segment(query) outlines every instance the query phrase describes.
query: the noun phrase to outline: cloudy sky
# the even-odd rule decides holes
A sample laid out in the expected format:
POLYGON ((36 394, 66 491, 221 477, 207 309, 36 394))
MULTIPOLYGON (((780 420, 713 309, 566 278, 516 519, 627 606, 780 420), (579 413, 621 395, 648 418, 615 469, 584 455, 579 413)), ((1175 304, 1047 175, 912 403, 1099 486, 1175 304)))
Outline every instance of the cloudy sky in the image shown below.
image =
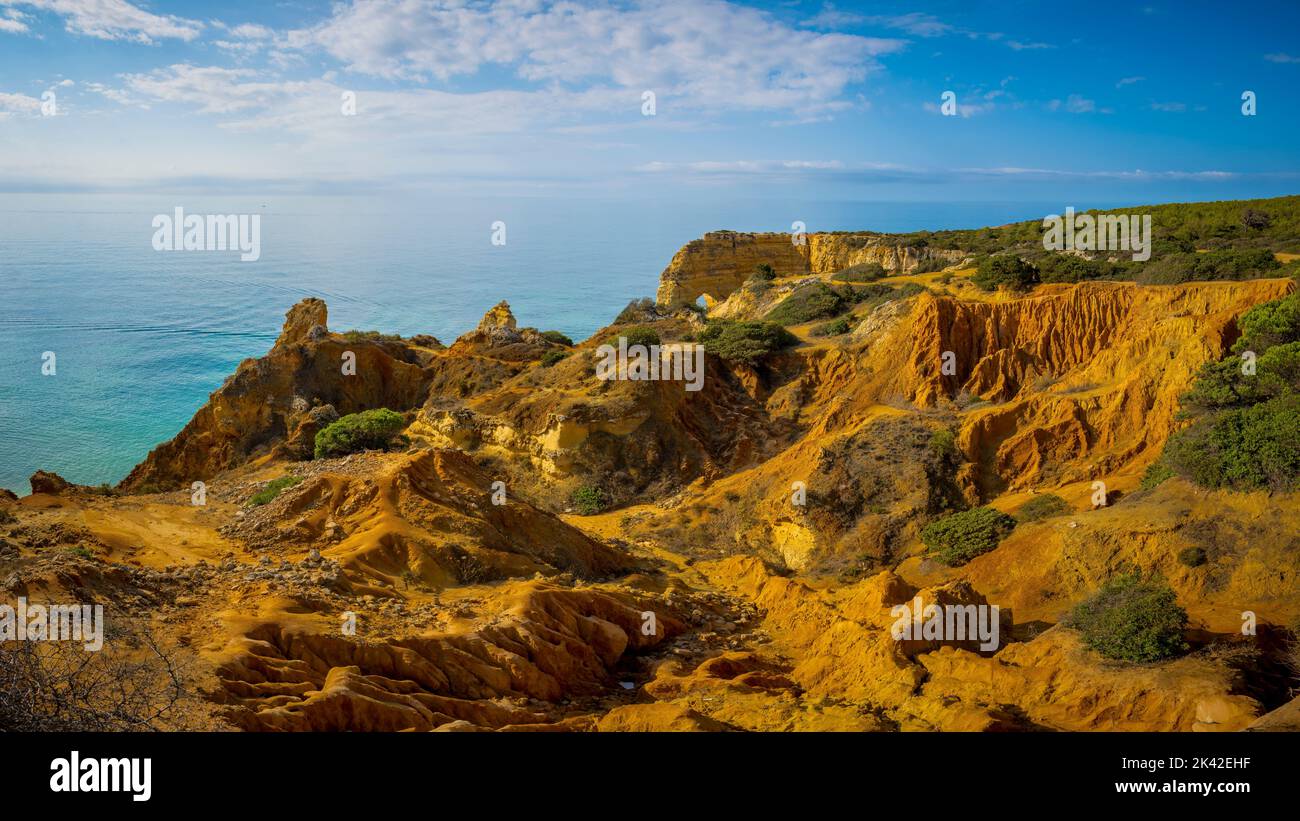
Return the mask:
POLYGON ((0 192, 79 191, 365 192, 398 189, 617 196, 698 190, 724 194, 756 188, 815 196, 1042 200, 1077 193, 1132 201, 1266 196, 1300 191, 1300 48, 1294 37, 1300 15, 1295 3, 1215 4, 1166 0, 1101 7, 1053 2, 828 3, 820 1, 754 3, 693 0, 610 2, 518 0, 349 0, 335 3, 250 1, 0 0, 0 192), (1242 116, 1242 93, 1255 93, 1258 115, 1242 116), (942 114, 943 93, 952 91, 956 115, 942 114), (355 95, 355 117, 343 113, 348 95, 355 95), (654 116, 646 116, 646 91, 654 94, 654 116))

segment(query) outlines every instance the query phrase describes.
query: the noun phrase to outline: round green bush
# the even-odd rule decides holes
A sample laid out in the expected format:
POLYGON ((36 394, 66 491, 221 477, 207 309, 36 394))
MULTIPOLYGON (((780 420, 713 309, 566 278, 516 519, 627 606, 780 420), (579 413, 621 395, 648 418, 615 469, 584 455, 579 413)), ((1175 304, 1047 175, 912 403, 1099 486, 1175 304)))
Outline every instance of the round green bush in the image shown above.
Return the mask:
POLYGON ((711 323, 696 337, 707 352, 728 361, 752 365, 768 354, 797 343, 798 339, 783 327, 771 322, 717 321, 711 323))
POLYGON ((1016 515, 1017 520, 1021 522, 1033 522, 1073 512, 1071 506, 1062 498, 1053 494, 1042 494, 1034 497, 1028 501, 1017 510, 1016 515))
POLYGON ((1179 562, 1190 568, 1201 566, 1207 562, 1208 558, 1205 550, 1199 547, 1189 547, 1181 551, 1178 555, 1179 562))
POLYGON ((978 507, 947 516, 930 523, 922 530, 921 537, 927 548, 927 555, 949 566, 961 566, 976 557, 995 549, 1000 541, 1014 529, 1017 520, 991 507, 978 507))
POLYGON ((836 336, 848 333, 851 329, 850 318, 839 318, 816 328, 811 332, 815 336, 836 336))
POLYGON ((971 281, 983 290, 992 291, 1000 287, 1015 290, 1027 290, 1039 282, 1039 273, 1036 267, 1017 256, 1010 254, 1000 254, 983 258, 979 263, 976 273, 971 277, 971 281))
POLYGON ((565 351, 552 349, 545 352, 541 358, 540 363, 542 367, 551 367, 568 357, 569 353, 565 351))
POLYGON ((572 493, 570 501, 575 511, 582 515, 594 515, 601 512, 608 506, 610 501, 607 493, 602 488, 592 485, 585 485, 578 488, 572 493))
POLYGON ((574 343, 570 337, 557 330, 549 330, 541 332, 541 336, 551 342, 568 347, 572 347, 574 343))
POLYGON ((302 480, 301 476, 287 475, 270 481, 262 490, 250 497, 249 502, 251 506, 260 506, 274 500, 285 489, 299 484, 302 480))
POLYGON ((1111 659, 1139 662, 1152 662, 1171 658, 1185 652, 1188 647, 1182 636, 1187 623, 1187 612, 1177 604, 1176 593, 1161 579, 1144 580, 1137 574, 1128 574, 1108 581, 1098 592, 1075 608, 1065 622, 1066 626, 1079 630, 1086 646, 1111 659))
POLYGON ((625 338, 627 346, 642 345, 647 347, 660 344, 660 337, 655 329, 647 326, 637 326, 625 330, 608 338, 606 342, 611 346, 618 347, 620 337, 625 338))
POLYGON ((843 295, 821 282, 814 282, 800 287, 786 297, 763 318, 767 321, 787 325, 800 324, 822 318, 829 318, 845 311, 848 305, 843 295))
POLYGON ((369 449, 386 449, 405 426, 405 421, 402 415, 385 408, 381 408, 346 415, 316 433, 314 453, 315 458, 330 458, 369 449))

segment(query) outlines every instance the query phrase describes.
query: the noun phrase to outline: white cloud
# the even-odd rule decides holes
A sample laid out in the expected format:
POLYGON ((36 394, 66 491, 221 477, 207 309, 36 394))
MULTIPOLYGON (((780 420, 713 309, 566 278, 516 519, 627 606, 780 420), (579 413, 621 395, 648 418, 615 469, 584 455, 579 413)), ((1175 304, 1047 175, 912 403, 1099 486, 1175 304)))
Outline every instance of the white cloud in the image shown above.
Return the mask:
POLYGON ((556 3, 495 1, 473 6, 411 0, 378 0, 364 3, 355 1, 338 7, 330 18, 316 27, 288 32, 282 47, 294 49, 320 48, 346 65, 350 71, 389 79, 442 80, 473 75, 486 67, 505 67, 525 82, 561 84, 591 83, 638 90, 649 89, 683 107, 720 110, 749 109, 793 110, 803 113, 838 109, 847 105, 839 99, 848 85, 862 81, 878 66, 876 57, 903 49, 903 41, 834 33, 819 33, 790 28, 763 11, 716 0, 656 0, 628 6, 597 6, 568 2, 556 3))
POLYGON ((1145 80, 1145 77, 1139 76, 1135 76, 1131 77, 1126 77, 1119 80, 1116 84, 1116 88, 1120 88, 1129 85, 1145 80))
POLYGON ((98 94, 111 101, 123 106, 134 107, 148 109, 149 105, 133 97, 123 89, 115 88, 96 82, 85 83, 86 90, 98 94))
MULTIPOLYGON (((1254 175, 1216 170, 1191 171, 1179 170, 1154 171, 1134 170, 1078 170, 1012 167, 921 167, 884 163, 845 163, 837 160, 805 162, 797 161, 749 161, 651 162, 634 169, 644 173, 692 178, 734 177, 792 178, 808 176, 827 177, 864 183, 897 182, 931 183, 952 182, 956 180, 981 181, 1000 179, 1030 182, 1055 181, 1116 180, 1138 182, 1181 180, 1199 182, 1222 182, 1254 175)), ((1283 172, 1280 176, 1297 176, 1292 172, 1283 172)), ((1275 177, 1279 174, 1266 173, 1258 176, 1275 177)))
POLYGON ((1153 102, 1150 106, 1153 110, 1172 113, 1183 112, 1187 109, 1187 104, 1180 102, 1153 102))
POLYGON ((916 12, 888 17, 870 17, 868 21, 891 28, 902 30, 912 35, 930 38, 944 35, 957 31, 954 27, 937 19, 933 15, 916 12))
POLYGON ((39 113, 41 106, 40 100, 23 94, 0 92, 0 120, 6 119, 16 114, 34 114, 39 113))
POLYGON ((212 41, 215 46, 238 57, 247 57, 258 53, 271 45, 276 33, 266 26, 248 23, 231 26, 214 19, 211 23, 213 27, 227 32, 228 37, 212 41))
POLYGON ((264 26, 257 24, 243 24, 227 29, 233 37, 241 39, 256 40, 266 40, 271 38, 275 34, 272 30, 264 26))
MULTIPOLYGON (((968 118, 993 111, 996 107, 995 103, 989 101, 987 102, 970 104, 962 103, 958 103, 956 107, 957 114, 963 118, 968 118)), ((924 110, 930 113, 942 114, 942 109, 940 105, 932 102, 927 102, 922 105, 924 110)))
POLYGON ((1278 63, 1300 63, 1300 56, 1292 55, 1285 53, 1273 53, 1265 55, 1264 59, 1271 62, 1278 63))
POLYGON ((459 94, 426 88, 379 91, 350 89, 333 75, 314 80, 288 81, 266 78, 255 70, 179 64, 145 74, 125 74, 122 98, 191 106, 204 113, 222 116, 224 130, 243 132, 270 130, 310 138, 351 139, 359 141, 385 138, 385 131, 411 138, 418 135, 457 138, 486 134, 573 133, 581 122, 591 132, 619 122, 640 122, 640 96, 623 90, 602 88, 567 93, 554 88, 527 91, 497 90, 459 94), (357 117, 341 116, 342 93, 352 91, 356 94, 357 117))
MULTIPOLYGON (((1080 171, 1053 169, 1006 167, 966 168, 956 170, 961 173, 977 176, 1006 177, 1028 179, 1114 179, 1140 181, 1159 180, 1223 181, 1250 175, 1217 170, 1191 171, 1175 170, 1149 172, 1140 169, 1130 170, 1104 170, 1080 171)), ((1283 172, 1280 176, 1293 176, 1293 172, 1283 172)), ((1262 176, 1279 176, 1276 174, 1266 174, 1262 176)))
POLYGON ((1047 109, 1053 111, 1064 110, 1069 113, 1090 113, 1096 111, 1096 104, 1094 100, 1088 99, 1076 94, 1071 94, 1064 102, 1058 99, 1053 99, 1047 103, 1047 109))
POLYGON ((123 0, 0 0, 0 5, 52 12, 64 18, 66 30, 74 34, 89 36, 107 40, 130 40, 148 44, 160 39, 192 40, 198 36, 203 27, 201 22, 170 15, 155 15, 123 0))
POLYGON ((838 10, 833 3, 825 2, 820 12, 802 23, 806 27, 832 29, 862 24, 867 18, 860 14, 849 12, 843 12, 838 10))
POLYGON ((896 15, 865 15, 852 12, 839 11, 833 3, 825 2, 818 14, 803 22, 803 26, 815 28, 830 29, 864 25, 900 30, 912 35, 926 38, 942 36, 959 30, 929 14, 918 12, 896 15))
POLYGON ((785 161, 755 161, 730 160, 726 161, 700 161, 681 163, 657 161, 638 166, 636 170, 651 173, 682 172, 697 174, 763 174, 797 172, 810 172, 846 169, 845 164, 840 161, 789 160, 785 161))
POLYGON ((1039 50, 1056 48, 1054 45, 1042 42, 1024 42, 1016 40, 1006 40, 1005 44, 1010 48, 1017 51, 1028 50, 1039 50))

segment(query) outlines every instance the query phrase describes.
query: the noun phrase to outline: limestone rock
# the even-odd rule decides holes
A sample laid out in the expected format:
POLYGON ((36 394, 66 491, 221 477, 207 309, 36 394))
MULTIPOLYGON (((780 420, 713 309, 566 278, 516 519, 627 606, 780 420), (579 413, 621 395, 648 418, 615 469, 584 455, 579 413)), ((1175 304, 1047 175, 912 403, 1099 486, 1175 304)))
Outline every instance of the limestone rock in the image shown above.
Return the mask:
POLYGON ((39 470, 29 478, 32 494, 41 494, 58 495, 67 491, 73 486, 56 473, 39 470))
POLYGON ((319 298, 309 297, 292 306, 287 313, 277 345, 287 345, 305 341, 312 338, 313 332, 318 339, 327 326, 328 312, 326 303, 319 298), (315 331, 319 327, 322 331, 315 331))
POLYGON ((877 262, 890 271, 905 272, 914 270, 923 263, 936 261, 942 264, 957 262, 965 256, 964 252, 923 247, 916 248, 894 244, 886 235, 866 233, 856 234, 805 234, 803 244, 795 243, 791 234, 721 231, 708 233, 679 250, 661 276, 656 300, 662 305, 675 306, 692 303, 703 294, 710 303, 724 300, 753 274, 758 264, 770 264, 780 276, 833 273, 858 263, 877 262))
POLYGON ((516 329, 516 320, 511 311, 508 302, 503 300, 487 312, 478 325, 478 330, 484 332, 490 332, 497 329, 505 329, 512 330, 516 329))

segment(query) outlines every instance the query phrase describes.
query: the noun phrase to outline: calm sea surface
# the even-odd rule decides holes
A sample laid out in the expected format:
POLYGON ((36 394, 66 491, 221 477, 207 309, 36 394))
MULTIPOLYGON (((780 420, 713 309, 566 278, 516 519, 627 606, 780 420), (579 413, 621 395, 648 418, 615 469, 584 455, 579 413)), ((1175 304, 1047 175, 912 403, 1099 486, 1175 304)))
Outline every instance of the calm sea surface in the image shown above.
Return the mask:
POLYGON ((329 197, 216 198, 133 195, 0 194, 0 486, 25 494, 35 469, 52 470, 77 483, 117 482, 154 446, 174 435, 243 358, 263 355, 276 337, 286 309, 306 295, 328 302, 331 328, 433 334, 446 343, 475 326, 484 312, 502 298, 508 300, 521 325, 560 330, 580 340, 604 325, 633 297, 654 295, 659 274, 678 247, 707 231, 719 229, 789 231, 792 220, 803 220, 810 231, 867 229, 891 231, 976 227, 1040 217, 1060 204, 1010 203, 767 203, 646 202, 524 199, 457 200, 454 205, 410 199, 329 197), (243 263, 235 252, 156 252, 152 246, 154 215, 171 214, 180 205, 189 214, 261 214, 261 258, 243 263), (490 243, 492 222, 506 222, 506 245, 490 243), (42 375, 43 353, 56 353, 56 374, 42 375))

